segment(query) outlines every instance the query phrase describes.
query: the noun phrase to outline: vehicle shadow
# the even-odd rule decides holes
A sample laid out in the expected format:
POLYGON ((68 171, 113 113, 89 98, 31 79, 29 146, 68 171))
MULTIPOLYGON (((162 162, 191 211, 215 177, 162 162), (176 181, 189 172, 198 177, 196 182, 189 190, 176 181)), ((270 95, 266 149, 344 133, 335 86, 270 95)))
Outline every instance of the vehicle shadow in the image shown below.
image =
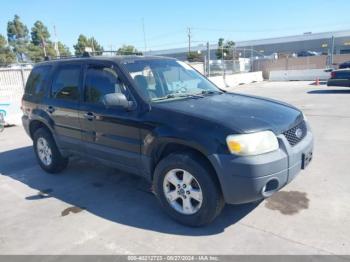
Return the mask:
POLYGON ((41 170, 36 161, 32 147, 25 147, 0 153, 0 175, 7 176, 27 185, 38 192, 34 194, 26 196, 25 201, 39 201, 51 197, 67 203, 67 209, 56 211, 63 216, 74 216, 76 212, 88 212, 92 214, 114 222, 148 230, 171 234, 197 236, 218 234, 222 232, 229 226, 239 221, 257 207, 259 203, 239 205, 226 205, 221 215, 210 225, 198 228, 192 228, 181 225, 170 219, 161 209, 155 196, 151 192, 149 183, 143 178, 123 173, 98 164, 85 161, 77 158, 72 161, 64 172, 56 175, 48 174, 41 170))
POLYGON ((340 89, 328 90, 330 89, 326 90, 315 90, 309 91, 306 93, 311 94, 350 94, 350 89, 343 89, 345 90, 340 89))

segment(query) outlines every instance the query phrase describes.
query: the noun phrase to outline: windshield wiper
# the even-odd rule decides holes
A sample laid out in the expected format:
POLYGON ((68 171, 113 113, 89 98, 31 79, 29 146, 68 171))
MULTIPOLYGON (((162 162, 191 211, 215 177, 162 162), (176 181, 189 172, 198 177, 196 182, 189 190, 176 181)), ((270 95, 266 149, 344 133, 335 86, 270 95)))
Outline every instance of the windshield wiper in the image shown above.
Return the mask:
POLYGON ((166 95, 166 96, 153 99, 153 101, 155 101, 164 100, 169 99, 177 97, 173 94, 170 94, 166 95))
POLYGON ((220 94, 222 94, 222 92, 218 91, 208 90, 204 90, 199 94, 205 95, 220 94))
POLYGON ((200 94, 169 94, 163 97, 153 99, 153 101, 166 100, 166 99, 179 98, 184 98, 188 97, 195 98, 200 98, 204 97, 200 94))

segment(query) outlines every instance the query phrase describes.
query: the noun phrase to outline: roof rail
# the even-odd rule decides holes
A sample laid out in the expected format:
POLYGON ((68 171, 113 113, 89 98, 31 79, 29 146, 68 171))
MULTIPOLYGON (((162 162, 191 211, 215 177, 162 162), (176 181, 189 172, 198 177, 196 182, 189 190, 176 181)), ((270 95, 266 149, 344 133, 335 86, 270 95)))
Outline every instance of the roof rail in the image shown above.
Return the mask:
POLYGON ((132 55, 143 56, 143 53, 141 52, 125 52, 118 50, 108 50, 104 51, 98 51, 86 52, 85 50, 84 54, 87 53, 88 53, 89 56, 98 55, 103 55, 104 53, 108 53, 117 56, 123 56, 132 55))
POLYGON ((113 51, 115 50, 109 50, 107 51, 93 51, 91 52, 85 51, 81 54, 83 55, 77 55, 63 56, 55 57, 53 58, 49 56, 45 56, 44 59, 44 61, 58 60, 74 58, 83 58, 97 56, 101 56, 105 53, 108 53, 115 56, 126 56, 130 55, 143 56, 143 53, 141 52, 120 52, 119 50, 113 51))

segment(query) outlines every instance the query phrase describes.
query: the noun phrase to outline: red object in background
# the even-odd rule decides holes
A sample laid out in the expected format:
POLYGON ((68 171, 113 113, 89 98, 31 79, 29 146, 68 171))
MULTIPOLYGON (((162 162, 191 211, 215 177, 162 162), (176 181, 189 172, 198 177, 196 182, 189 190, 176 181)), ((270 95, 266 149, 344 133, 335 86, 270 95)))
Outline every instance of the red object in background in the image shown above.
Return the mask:
POLYGON ((316 80, 315 85, 318 86, 320 85, 319 77, 317 77, 316 80))
POLYGON ((332 71, 334 72, 331 72, 331 78, 335 78, 336 76, 336 72, 332 71))

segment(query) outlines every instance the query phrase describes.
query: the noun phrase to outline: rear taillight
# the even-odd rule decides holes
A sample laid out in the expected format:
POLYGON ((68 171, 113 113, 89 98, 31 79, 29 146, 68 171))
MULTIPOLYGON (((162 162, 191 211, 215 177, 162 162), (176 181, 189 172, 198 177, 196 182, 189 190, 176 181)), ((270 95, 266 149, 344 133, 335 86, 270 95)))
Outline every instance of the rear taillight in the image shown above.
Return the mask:
POLYGON ((331 72, 331 78, 335 78, 336 76, 336 72, 332 71, 334 72, 331 72))

